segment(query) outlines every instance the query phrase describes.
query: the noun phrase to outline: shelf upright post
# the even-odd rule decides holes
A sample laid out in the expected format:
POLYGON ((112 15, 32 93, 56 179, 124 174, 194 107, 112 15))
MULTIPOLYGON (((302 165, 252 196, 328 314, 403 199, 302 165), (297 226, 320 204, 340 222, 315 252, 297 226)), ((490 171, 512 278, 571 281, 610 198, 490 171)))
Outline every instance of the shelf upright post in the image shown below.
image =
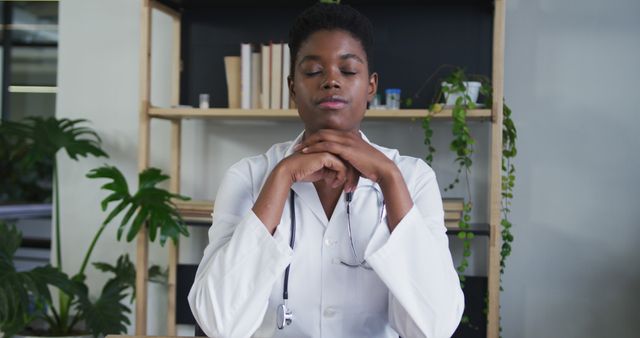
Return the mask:
MULTIPOLYGON (((138 172, 145 170, 149 166, 150 128, 150 118, 148 113, 150 96, 151 36, 151 13, 150 0, 141 0, 141 31, 140 58, 140 90, 139 127, 138 172)), ((147 272, 148 260, 148 236, 146 226, 143 226, 137 237, 136 268, 136 323, 135 332, 137 336, 142 336, 146 335, 147 306, 147 284, 148 276, 147 272)))
MULTIPOLYGON (((171 240, 169 246, 168 263, 169 267, 168 280, 169 289, 168 294, 167 331, 167 336, 176 336, 176 288, 177 266, 179 259, 179 255, 178 246, 171 240)), ((181 42, 181 17, 179 13, 174 12, 171 14, 172 20, 173 39, 172 60, 172 83, 171 104, 175 106, 179 105, 181 60, 180 50, 181 42)), ((170 188, 171 192, 180 193, 181 161, 181 118, 176 118, 171 120, 171 157, 170 180, 170 188)))
POLYGON ((502 139, 503 109, 504 79, 505 0, 495 0, 493 35, 492 80, 493 90, 492 105, 491 141, 490 182, 490 225, 488 287, 488 318, 487 337, 496 338, 500 337, 500 263, 501 241, 500 232, 501 212, 501 177, 503 140, 502 139))

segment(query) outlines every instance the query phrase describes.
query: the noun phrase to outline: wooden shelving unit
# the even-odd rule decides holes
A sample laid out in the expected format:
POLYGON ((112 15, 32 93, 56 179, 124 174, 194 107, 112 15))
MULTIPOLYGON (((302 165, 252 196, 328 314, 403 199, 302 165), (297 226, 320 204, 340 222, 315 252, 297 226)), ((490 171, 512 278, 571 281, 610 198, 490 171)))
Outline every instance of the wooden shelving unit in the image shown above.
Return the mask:
MULTIPOLYGON (((171 123, 171 175, 170 191, 179 192, 181 148, 181 120, 186 119, 292 119, 298 116, 295 110, 247 109, 249 110, 217 108, 209 109, 185 108, 159 108, 150 106, 151 29, 151 10, 158 10, 170 16, 173 21, 173 40, 176 45, 181 46, 181 24, 182 16, 180 12, 158 0, 142 0, 141 22, 140 83, 139 136, 139 168, 140 172, 149 166, 150 144, 150 122, 152 118, 170 119, 171 123)), ((493 9, 493 39, 491 64, 493 89, 493 106, 488 109, 478 109, 470 111, 469 118, 489 121, 491 128, 490 154, 489 225, 479 224, 474 231, 489 236, 488 279, 488 316, 487 337, 499 338, 500 241, 501 162, 502 148, 504 44, 505 12, 505 0, 494 0, 493 9)), ((140 232, 137 241, 137 258, 136 287, 137 291, 136 314, 136 335, 146 335, 147 297, 148 236, 145 229, 140 232)), ((178 258, 176 246, 170 240, 169 249, 169 299, 167 323, 169 336, 176 336, 175 320, 176 316, 176 275, 178 258)), ((381 119, 394 120, 423 118, 427 113, 427 109, 404 109, 400 110, 367 110, 366 119, 381 119)), ((180 102, 180 89, 181 61, 180 48, 173 48, 172 63, 173 80, 171 100, 171 106, 178 106, 180 102)), ((445 119, 451 117, 451 110, 444 109, 434 117, 445 119)), ((180 5, 185 0, 172 0, 168 3, 180 5)))
MULTIPOLYGON (((171 119, 206 118, 224 118, 265 119, 281 118, 286 119, 297 119, 298 115, 297 110, 293 109, 280 110, 270 109, 240 109, 218 108, 203 109, 195 108, 154 108, 149 108, 149 116, 158 118, 171 119)), ((367 110, 365 116, 365 120, 376 119, 408 119, 423 118, 428 114, 428 110, 424 109, 401 109, 397 110, 367 110)), ((474 109, 468 111, 468 118, 475 119, 486 119, 492 116, 490 109, 474 109)), ((445 109, 433 115, 434 118, 450 119, 452 113, 450 109, 445 109)))

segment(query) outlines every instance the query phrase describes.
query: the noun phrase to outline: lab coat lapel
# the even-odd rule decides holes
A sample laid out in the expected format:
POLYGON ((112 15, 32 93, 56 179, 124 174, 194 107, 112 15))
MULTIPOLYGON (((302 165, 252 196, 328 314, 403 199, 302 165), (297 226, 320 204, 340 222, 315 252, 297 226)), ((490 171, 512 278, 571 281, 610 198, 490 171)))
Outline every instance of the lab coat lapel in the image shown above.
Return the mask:
POLYGON ((328 220, 325 213, 320 201, 319 197, 313 183, 307 182, 298 182, 293 184, 292 188, 296 194, 296 196, 305 206, 309 208, 312 212, 325 227, 328 225, 328 220))

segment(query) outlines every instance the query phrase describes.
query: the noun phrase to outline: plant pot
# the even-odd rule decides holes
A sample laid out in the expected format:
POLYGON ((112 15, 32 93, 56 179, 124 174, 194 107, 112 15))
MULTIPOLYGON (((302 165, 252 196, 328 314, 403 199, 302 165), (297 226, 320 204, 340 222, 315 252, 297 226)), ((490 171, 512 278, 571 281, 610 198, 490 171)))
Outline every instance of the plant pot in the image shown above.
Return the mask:
MULTIPOLYGON (((473 103, 476 103, 478 98, 479 92, 480 86, 481 88, 481 83, 476 81, 464 81, 463 83, 465 87, 466 91, 466 95, 468 95, 473 103)), ((446 93, 444 94, 446 102, 445 105, 455 105, 456 100, 460 97, 462 93, 458 92, 452 93, 446 93)), ((447 88, 451 86, 451 84, 445 82, 441 82, 442 87, 447 87, 447 88)))

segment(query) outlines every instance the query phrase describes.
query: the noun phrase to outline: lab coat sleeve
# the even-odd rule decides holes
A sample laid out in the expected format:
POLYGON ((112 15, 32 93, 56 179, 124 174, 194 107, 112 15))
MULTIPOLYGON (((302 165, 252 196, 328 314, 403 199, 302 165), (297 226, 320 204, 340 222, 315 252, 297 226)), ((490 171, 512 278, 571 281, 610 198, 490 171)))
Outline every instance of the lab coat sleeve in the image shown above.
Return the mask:
POLYGON ((408 182, 414 204, 390 235, 387 225, 379 227, 370 242, 365 253, 366 260, 389 289, 389 320, 392 327, 403 337, 427 337, 431 338, 450 337, 458 326, 464 309, 464 297, 448 246, 442 202, 434 172, 421 160, 417 166, 418 174, 414 182, 408 182))
POLYGON ((291 260, 292 252, 284 238, 274 238, 251 209, 254 202, 251 184, 246 176, 240 171, 237 164, 228 171, 219 188, 213 214, 213 223, 209 231, 209 243, 205 250, 188 297, 192 312, 198 324, 209 337, 249 337, 258 329, 266 313, 269 296, 274 284, 291 260))

